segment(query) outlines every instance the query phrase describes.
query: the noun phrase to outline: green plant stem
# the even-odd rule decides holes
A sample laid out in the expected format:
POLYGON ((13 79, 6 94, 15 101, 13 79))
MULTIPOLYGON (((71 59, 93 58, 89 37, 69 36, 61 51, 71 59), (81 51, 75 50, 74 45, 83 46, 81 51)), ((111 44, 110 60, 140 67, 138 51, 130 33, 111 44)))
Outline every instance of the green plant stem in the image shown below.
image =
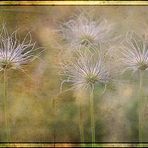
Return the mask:
POLYGON ((92 88, 92 91, 90 93, 90 109, 91 123, 91 127, 92 141, 92 147, 94 147, 95 141, 95 124, 94 111, 94 97, 93 93, 94 93, 92 88))
POLYGON ((3 84, 4 86, 3 87, 4 91, 3 89, 4 93, 4 114, 5 118, 4 116, 5 120, 5 124, 6 138, 7 142, 9 142, 9 131, 8 127, 9 129, 8 125, 8 121, 7 108, 7 82, 8 84, 7 79, 7 71, 5 68, 4 73, 4 80, 3 84))
POLYGON ((143 79, 143 71, 139 71, 139 92, 138 105, 138 112, 139 116, 138 114, 139 118, 139 142, 142 142, 142 124, 141 126, 142 122, 142 115, 141 111, 142 99, 142 93, 143 79))
POLYGON ((81 102, 80 100, 79 109, 79 123, 80 137, 83 148, 85 146, 84 143, 84 133, 83 122, 83 118, 82 107, 81 102))
POLYGON ((53 123, 53 147, 55 147, 55 141, 56 137, 55 132, 56 134, 55 129, 55 106, 56 108, 55 103, 55 98, 53 97, 51 101, 53 102, 51 102, 53 110, 53 111, 52 115, 53 113, 53 119, 52 117, 53 123))

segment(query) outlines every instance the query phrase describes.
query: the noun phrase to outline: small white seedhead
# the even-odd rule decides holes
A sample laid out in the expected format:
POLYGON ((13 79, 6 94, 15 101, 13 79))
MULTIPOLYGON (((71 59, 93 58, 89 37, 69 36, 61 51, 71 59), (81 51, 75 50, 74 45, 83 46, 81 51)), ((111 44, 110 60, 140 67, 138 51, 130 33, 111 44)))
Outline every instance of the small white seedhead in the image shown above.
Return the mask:
POLYGON ((77 90, 84 89, 92 89, 94 88, 96 84, 107 84, 111 79, 111 75, 110 71, 106 65, 105 59, 105 55, 103 53, 96 51, 98 50, 92 52, 92 51, 85 49, 87 50, 81 50, 77 51, 75 58, 71 61, 63 64, 62 66, 62 70, 61 75, 65 78, 63 82, 65 83, 66 82, 71 84, 74 89, 79 89, 77 90))
POLYGON ((107 43, 109 40, 111 33, 113 25, 108 23, 106 19, 95 20, 86 16, 86 15, 81 14, 72 19, 65 23, 61 25, 60 30, 60 31, 62 34, 62 36, 66 42, 70 45, 72 49, 76 49, 81 46, 84 47, 88 47, 92 45, 94 45, 96 46, 101 43, 107 43))
POLYGON ((38 52, 40 48, 35 48, 35 42, 32 42, 32 37, 30 32, 26 34, 26 35, 23 40, 18 39, 17 34, 18 31, 17 30, 10 34, 7 29, 5 25, 3 25, 2 28, 0 36, 0 70, 9 69, 18 69, 22 67, 22 66, 27 64, 31 62, 37 57, 38 57, 40 53, 38 53, 38 52))
POLYGON ((143 71, 148 69, 148 42, 147 38, 144 37, 146 36, 140 36, 134 32, 129 32, 126 37, 126 39, 123 43, 121 47, 120 54, 120 60, 122 63, 124 67, 124 71, 128 70, 132 70, 134 72, 139 70, 143 71))

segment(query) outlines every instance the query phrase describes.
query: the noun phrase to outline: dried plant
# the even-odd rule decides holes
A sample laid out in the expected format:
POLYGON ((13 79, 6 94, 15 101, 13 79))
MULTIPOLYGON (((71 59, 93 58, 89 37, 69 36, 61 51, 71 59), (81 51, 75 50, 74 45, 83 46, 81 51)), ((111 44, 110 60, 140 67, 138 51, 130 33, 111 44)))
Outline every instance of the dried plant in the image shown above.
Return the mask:
POLYGON ((99 50, 95 48, 90 50, 87 46, 84 51, 84 49, 80 49, 75 53, 75 57, 69 62, 61 64, 62 66, 62 71, 61 75, 65 77, 65 78, 62 83, 62 85, 65 83, 69 83, 71 84, 71 88, 77 91, 82 90, 86 90, 89 92, 90 96, 90 107, 91 121, 92 141, 93 142, 95 142, 95 130, 94 111, 94 96, 93 98, 94 93, 94 89, 97 84, 104 84, 106 87, 106 84, 110 82, 112 79, 112 75, 111 68, 109 68, 107 61, 107 54, 105 51, 99 50))
POLYGON ((126 39, 123 43, 121 47, 121 54, 120 61, 124 67, 124 72, 127 70, 131 70, 134 74, 134 72, 138 72, 139 74, 139 96, 138 94, 139 98, 138 102, 139 108, 139 112, 138 110, 139 116, 139 140, 141 143, 142 139, 142 117, 143 115, 141 114, 142 100, 143 100, 142 96, 143 88, 142 90, 143 84, 143 75, 144 71, 148 70, 148 44, 146 36, 140 36, 134 32, 131 32, 127 34, 126 39))
POLYGON ((107 69, 105 58, 106 58, 100 50, 100 52, 96 50, 95 52, 91 52, 90 50, 79 50, 77 53, 77 55, 73 60, 68 63, 61 64, 62 66, 62 70, 61 75, 62 75, 67 78, 64 81, 63 79, 63 83, 68 82, 66 83, 71 83, 73 88, 76 89, 87 89, 92 90, 95 86, 95 85, 99 83, 103 84, 107 84, 111 79, 110 70, 107 69))
POLYGON ((100 43, 106 43, 109 41, 109 37, 110 37, 113 25, 108 23, 106 19, 95 20, 86 16, 82 14, 81 14, 72 19, 65 23, 61 25, 60 30, 65 41, 70 45, 72 49, 76 49, 80 46, 84 47, 85 46, 97 45, 100 43))
POLYGON ((8 119, 7 110, 7 88, 8 78, 7 76, 8 70, 12 69, 16 69, 21 70, 24 72, 23 67, 24 65, 28 64, 38 58, 40 54, 43 50, 42 51, 38 50, 42 48, 35 48, 35 42, 32 42, 32 38, 30 33, 27 33, 27 34, 21 42, 21 40, 17 38, 17 32, 19 31, 14 31, 14 32, 10 34, 7 29, 4 23, 2 26, 2 30, 0 36, 0 71, 4 72, 3 73, 4 79, 4 85, 3 89, 4 93, 4 107, 5 125, 6 135, 6 139, 9 143, 10 137, 10 132, 8 119))
POLYGON ((132 32, 131 32, 127 34, 126 39, 123 43, 121 47, 121 55, 120 60, 122 63, 125 69, 124 71, 129 70, 133 70, 131 71, 135 72, 139 70, 142 71, 147 70, 148 66, 148 43, 146 38, 138 36, 136 33, 132 32))
POLYGON ((1 71, 7 69, 21 69, 23 65, 25 65, 31 62, 37 58, 40 54, 42 51, 39 50, 42 48, 35 48, 35 42, 32 42, 31 32, 27 33, 27 34, 22 41, 17 38, 17 30, 10 34, 7 29, 5 25, 4 26, 3 24, 2 29, 0 36, 0 69, 1 71))

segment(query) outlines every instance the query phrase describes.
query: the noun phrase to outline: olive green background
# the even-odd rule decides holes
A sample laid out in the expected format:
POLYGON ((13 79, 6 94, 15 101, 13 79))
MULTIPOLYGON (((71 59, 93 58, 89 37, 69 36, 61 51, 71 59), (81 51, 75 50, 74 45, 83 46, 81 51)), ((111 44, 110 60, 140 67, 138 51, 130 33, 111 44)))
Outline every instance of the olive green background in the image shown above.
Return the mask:
MULTIPOLYGON (((86 94, 75 94, 77 92, 69 91, 57 97, 55 96, 59 93, 60 83, 60 77, 58 73, 57 65, 60 58, 59 53, 64 47, 61 37, 56 30, 61 23, 67 21, 73 14, 77 14, 82 9, 94 10, 96 17, 105 17, 109 22, 117 24, 114 31, 118 34, 125 35, 126 32, 132 30, 141 33, 148 32, 148 6, 65 6, 0 6, 0 21, 2 25, 5 21, 7 27, 10 32, 20 28, 20 36, 24 35, 24 32, 31 31, 33 40, 37 42, 37 45, 45 48, 46 49, 42 54, 39 59, 25 66, 26 74, 20 71, 14 70, 9 71, 8 78, 8 99, 7 103, 9 126, 11 134, 11 142, 80 142, 79 129, 79 120, 78 103, 81 99, 83 103, 83 119, 85 134, 85 142, 91 142, 90 116, 89 111, 89 101, 86 94), (53 107, 52 100, 55 97, 55 108, 53 107)), ((138 141, 138 118, 137 114, 138 84, 138 74, 132 75, 129 71, 111 85, 107 87, 106 93, 102 96, 98 95, 103 91, 103 87, 99 87, 95 89, 95 110, 96 132, 96 141, 100 142, 134 142, 138 141)), ((143 102, 143 141, 148 141, 148 105, 147 101, 148 95, 148 79, 147 72, 144 73, 143 102)), ((4 141, 5 137, 3 105, 3 71, 0 75, 0 142, 4 141)), ((64 88, 70 88, 67 84, 64 88)))

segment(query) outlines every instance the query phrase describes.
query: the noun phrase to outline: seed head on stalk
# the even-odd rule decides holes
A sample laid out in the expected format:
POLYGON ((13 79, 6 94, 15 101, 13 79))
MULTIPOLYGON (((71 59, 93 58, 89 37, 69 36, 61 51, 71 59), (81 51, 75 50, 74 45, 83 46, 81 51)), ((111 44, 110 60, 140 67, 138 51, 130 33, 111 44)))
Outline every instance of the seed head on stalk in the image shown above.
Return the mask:
POLYGON ((121 47, 120 53, 121 57, 119 59, 123 65, 124 66, 124 70, 123 72, 127 70, 131 70, 134 74, 134 72, 138 72, 139 74, 139 81, 138 98, 138 130, 139 142, 141 142, 143 137, 143 133, 142 131, 144 130, 142 125, 143 121, 143 114, 142 109, 145 102, 144 101, 143 96, 144 90, 143 92, 144 80, 144 71, 147 71, 148 69, 148 40, 146 36, 147 35, 141 36, 134 32, 129 32, 126 37, 126 39, 123 43, 121 47))
POLYGON ((18 32, 17 30, 12 33, 9 33, 4 23, 1 28, 0 39, 0 71, 4 72, 3 73, 3 89, 4 111, 5 129, 6 139, 8 143, 11 137, 11 134, 9 126, 8 109, 7 103, 8 95, 8 89, 7 91, 8 82, 7 71, 11 69, 18 69, 24 72, 25 73, 22 66, 28 64, 38 57, 41 52, 40 53, 36 52, 41 48, 35 48, 35 42, 32 42, 31 34, 29 32, 22 40, 18 39, 17 32, 18 32))

